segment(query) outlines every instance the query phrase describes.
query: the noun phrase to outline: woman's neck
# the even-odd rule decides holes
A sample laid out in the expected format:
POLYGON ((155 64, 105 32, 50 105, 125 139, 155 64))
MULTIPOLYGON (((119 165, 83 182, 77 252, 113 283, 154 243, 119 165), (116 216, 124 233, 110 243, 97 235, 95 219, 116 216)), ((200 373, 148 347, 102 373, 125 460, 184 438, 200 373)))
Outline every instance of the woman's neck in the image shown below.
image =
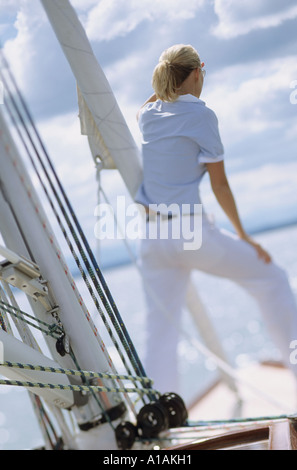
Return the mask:
POLYGON ((182 84, 179 90, 178 94, 180 95, 191 94, 198 98, 200 98, 201 93, 203 84, 203 77, 201 81, 202 76, 200 72, 199 74, 199 69, 194 69, 187 78, 182 84))

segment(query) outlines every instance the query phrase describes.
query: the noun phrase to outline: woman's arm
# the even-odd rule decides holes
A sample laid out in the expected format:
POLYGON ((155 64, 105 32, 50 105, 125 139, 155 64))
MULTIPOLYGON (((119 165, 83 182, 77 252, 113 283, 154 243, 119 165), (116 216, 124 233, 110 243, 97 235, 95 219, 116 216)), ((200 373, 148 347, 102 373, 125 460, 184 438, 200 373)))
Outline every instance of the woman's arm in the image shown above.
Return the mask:
POLYGON ((241 222, 234 197, 232 192, 225 172, 224 161, 219 161, 221 162, 207 163, 206 165, 209 175, 212 189, 218 202, 232 224, 238 236, 250 244, 256 249, 258 256, 266 262, 270 262, 272 257, 257 243, 250 238, 245 231, 241 222))
POLYGON ((140 111, 145 105, 151 102, 155 102, 157 99, 155 92, 154 94, 149 97, 141 107, 139 111, 138 110, 136 117, 138 121, 140 111))

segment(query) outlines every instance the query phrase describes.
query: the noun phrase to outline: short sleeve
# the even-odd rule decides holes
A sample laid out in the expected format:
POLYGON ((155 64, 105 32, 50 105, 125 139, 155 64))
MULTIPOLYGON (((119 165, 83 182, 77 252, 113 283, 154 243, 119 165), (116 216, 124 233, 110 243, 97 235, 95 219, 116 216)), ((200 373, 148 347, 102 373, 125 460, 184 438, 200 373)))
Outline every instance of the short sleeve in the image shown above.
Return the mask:
POLYGON ((198 155, 198 159, 200 163, 211 163, 220 161, 224 159, 224 148, 221 139, 218 126, 218 120, 214 112, 205 106, 203 116, 200 116, 199 123, 196 130, 195 135, 195 140, 200 147, 200 151, 198 155))

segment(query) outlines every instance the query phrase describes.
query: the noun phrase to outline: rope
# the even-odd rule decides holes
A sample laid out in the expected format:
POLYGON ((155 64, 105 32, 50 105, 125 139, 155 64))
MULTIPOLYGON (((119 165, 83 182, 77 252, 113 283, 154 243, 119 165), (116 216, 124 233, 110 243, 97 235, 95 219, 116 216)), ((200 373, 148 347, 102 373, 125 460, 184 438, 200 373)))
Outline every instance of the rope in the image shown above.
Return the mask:
MULTIPOLYGON (((34 365, 31 364, 15 363, 8 361, 6 361, 0 364, 4 367, 16 368, 38 371, 56 373, 63 374, 73 376, 78 376, 94 378, 117 379, 125 380, 129 380, 135 382, 139 381, 147 386, 151 387, 153 381, 146 377, 134 376, 119 374, 115 374, 96 372, 89 371, 58 368, 50 366, 34 365)), ((160 393, 156 392, 158 394, 160 393)))
MULTIPOLYGON (((87 377, 96 378, 123 380, 131 380, 137 387, 137 380, 145 387, 150 387, 152 383, 151 379, 144 377, 135 377, 131 375, 125 375, 102 373, 98 373, 87 371, 39 366, 29 364, 13 363, 8 361, 2 364, 3 367, 12 367, 24 369, 48 372, 52 372, 69 375, 77 376, 81 376, 83 380, 87 383, 87 377)), ((31 326, 56 339, 59 339, 63 331, 59 325, 51 325, 28 314, 0 300, 0 314, 2 307, 7 312, 21 319, 25 323, 31 325, 31 326), (22 317, 26 316, 35 320, 48 328, 48 331, 40 327, 22 317), (60 334, 56 333, 61 330, 60 334)), ((71 351, 71 355, 78 368, 79 367, 75 358, 71 351)), ((116 388, 119 392, 124 390, 125 388, 116 388)), ((98 404, 104 414, 104 410, 98 401, 98 404)), ((145 391, 143 394, 139 393, 141 397, 145 395, 145 391)), ((102 388, 102 391, 109 391, 102 388)), ((91 390, 94 395, 94 390, 91 390)), ((96 399, 95 394, 94 397, 96 399)))
POLYGON ((90 386, 76 385, 67 385, 46 383, 32 382, 26 381, 10 380, 0 379, 0 385, 7 385, 34 388, 42 388, 55 389, 75 391, 81 392, 88 391, 98 392, 129 393, 138 393, 143 395, 148 392, 135 388, 115 388, 99 386, 95 386, 89 385, 90 386))
MULTIPOLYGON (((127 387, 121 388, 111 387, 96 385, 69 385, 45 383, 14 380, 0 379, 0 385, 11 385, 25 387, 57 389, 84 392, 84 391, 101 392, 126 393, 137 393, 142 396, 148 393, 148 389, 143 389, 127 387)), ((86 371, 80 371, 36 365, 16 363, 12 363, 7 361, 0 365, 6 367, 17 368, 35 371, 39 371, 63 374, 75 376, 85 376, 95 378, 117 378, 143 381, 143 377, 118 376, 96 372, 86 371)), ((153 389, 153 393, 157 394, 159 393, 153 389)), ((147 378, 148 383, 152 382, 147 378)))
POLYGON ((2 315, 2 313, 0 313, 0 328, 5 331, 7 331, 7 329, 6 324, 2 315))
POLYGON ((21 320, 31 326, 37 329, 47 335, 51 336, 56 339, 59 339, 64 332, 60 326, 56 324, 49 324, 23 311, 18 308, 12 306, 1 300, 0 301, 0 310, 10 314, 21 320), (42 325, 47 327, 47 330, 27 320, 22 317, 27 317, 33 320, 42 325))

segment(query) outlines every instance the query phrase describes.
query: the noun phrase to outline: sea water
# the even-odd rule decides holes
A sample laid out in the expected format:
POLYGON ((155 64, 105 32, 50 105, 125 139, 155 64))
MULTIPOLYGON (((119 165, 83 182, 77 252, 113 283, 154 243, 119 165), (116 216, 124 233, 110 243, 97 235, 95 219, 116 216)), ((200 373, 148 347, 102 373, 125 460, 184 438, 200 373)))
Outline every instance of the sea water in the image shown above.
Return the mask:
MULTIPOLYGON (((206 304, 211 319, 232 367, 238 367, 252 360, 279 360, 279 354, 264 328, 257 308, 252 299, 231 282, 196 272, 192 278, 203 300, 206 304)), ((27 392, 20 388, 0 385, 0 449, 31 449, 43 444, 43 440, 27 392)), ((145 307, 140 275, 133 263, 123 263, 122 265, 104 270, 104 276, 138 353, 142 358, 144 339, 144 315, 145 307)), ((214 363, 185 338, 181 335, 179 347, 179 364, 182 381, 182 396, 188 404, 207 386, 217 374, 214 363)), ((297 252, 296 248, 297 232, 297 224, 292 226, 264 232, 255 236, 259 241, 272 255, 276 262, 287 270, 293 290, 297 299, 297 252)), ((203 341, 193 325, 190 314, 185 310, 183 317, 183 327, 199 341, 203 341)), ((83 285, 77 280, 78 288, 84 289, 83 285)), ((95 315, 94 319, 99 325, 100 321, 95 315)))

